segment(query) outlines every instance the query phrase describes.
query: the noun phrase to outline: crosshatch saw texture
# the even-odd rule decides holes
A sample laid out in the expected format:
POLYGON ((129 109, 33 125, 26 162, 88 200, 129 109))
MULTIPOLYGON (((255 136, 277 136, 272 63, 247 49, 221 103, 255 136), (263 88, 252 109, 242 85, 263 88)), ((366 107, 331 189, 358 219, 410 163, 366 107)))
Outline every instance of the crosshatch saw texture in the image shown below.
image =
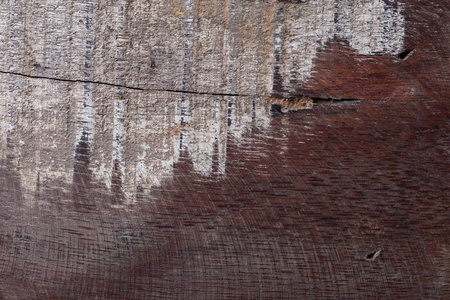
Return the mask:
POLYGON ((26 1, 0 1, 0 299, 312 299, 317 298, 448 299, 450 294, 448 183, 450 165, 449 156, 449 1, 337 0, 284 1, 280 0, 26 1), (297 107, 314 109, 285 113, 297 107))

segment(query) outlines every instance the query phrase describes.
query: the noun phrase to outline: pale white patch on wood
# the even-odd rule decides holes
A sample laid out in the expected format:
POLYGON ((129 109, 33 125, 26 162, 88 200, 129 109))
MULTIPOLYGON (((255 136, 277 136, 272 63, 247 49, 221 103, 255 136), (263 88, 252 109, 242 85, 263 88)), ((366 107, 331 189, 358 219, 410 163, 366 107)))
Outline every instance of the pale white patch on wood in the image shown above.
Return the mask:
MULTIPOLYGON (((125 96, 114 87, 83 83, 72 83, 25 78, 19 76, 0 74, 6 92, 0 95, 0 138, 6 142, 1 148, 2 158, 9 161, 18 169, 25 198, 31 206, 39 204, 35 203, 36 195, 52 188, 70 188, 77 174, 91 179, 91 188, 102 187, 112 192, 114 162, 118 163, 119 178, 118 187, 126 200, 124 204, 131 204, 137 199, 139 194, 148 195, 153 187, 160 186, 165 179, 172 179, 175 162, 179 161, 180 151, 184 147, 184 156, 191 160, 195 171, 204 176, 225 175, 227 141, 231 138, 238 142, 255 126, 266 128, 270 123, 269 107, 265 99, 249 97, 230 97, 202 95, 190 95, 188 104, 189 118, 181 118, 182 96, 178 93, 132 91, 125 96), (183 145, 180 139, 181 131, 189 138, 183 145)), ((84 185, 83 181, 74 183, 84 185)))
POLYGON ((387 55, 396 54, 402 49, 405 24, 403 13, 404 4, 386 0, 313 0, 300 3, 276 1, 221 0, 194 0, 172 1, 169 6, 165 0, 153 0, 149 6, 145 1, 87 2, 57 0, 59 1, 17 1, 4 3, 0 8, 0 70, 17 72, 30 75, 79 80, 97 81, 143 88, 187 90, 191 91, 259 95, 271 95, 274 84, 274 71, 279 70, 281 87, 287 95, 295 85, 301 85, 310 79, 318 49, 322 48, 335 37, 346 40, 356 53, 364 55, 387 55))

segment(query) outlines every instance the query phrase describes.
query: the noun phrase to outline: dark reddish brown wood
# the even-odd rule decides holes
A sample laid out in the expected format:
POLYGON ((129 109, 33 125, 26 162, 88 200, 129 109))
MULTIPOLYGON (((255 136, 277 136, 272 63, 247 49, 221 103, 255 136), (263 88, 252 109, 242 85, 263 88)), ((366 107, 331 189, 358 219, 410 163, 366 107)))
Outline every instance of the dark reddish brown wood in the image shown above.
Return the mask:
MULTIPOLYGON (((443 101, 367 102, 323 105, 293 114, 274 115, 268 128, 264 131, 256 127, 241 141, 228 140, 228 166, 224 176, 203 177, 193 170, 190 157, 185 155, 175 166, 175 176, 134 205, 120 208, 121 196, 107 191, 96 185, 82 159, 75 168, 74 184, 68 193, 56 185, 42 188, 36 199, 40 205, 31 209, 24 201, 17 171, 5 159, 1 162, 0 179, 0 299, 82 299, 89 298, 122 299, 175 298, 189 299, 235 298, 322 298, 445 299, 449 294, 449 187, 449 104, 443 101)), ((89 152, 81 149, 77 152, 89 161, 89 152)))

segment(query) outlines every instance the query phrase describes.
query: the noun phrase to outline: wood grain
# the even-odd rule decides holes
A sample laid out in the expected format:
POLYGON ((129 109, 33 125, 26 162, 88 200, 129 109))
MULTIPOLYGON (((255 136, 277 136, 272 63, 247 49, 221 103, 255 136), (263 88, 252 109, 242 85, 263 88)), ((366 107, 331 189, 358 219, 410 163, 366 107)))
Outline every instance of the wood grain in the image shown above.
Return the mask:
POLYGON ((395 1, 389 0, 253 1, 243 0, 209 1, 200 0, 146 1, 3 1, 0 11, 0 71, 59 79, 98 82, 145 89, 189 91, 194 92, 286 97, 300 94, 323 98, 380 99, 447 99, 449 87, 449 1, 395 1))
POLYGON ((29 1, 0 1, 0 299, 319 299, 352 298, 411 299, 446 299, 450 297, 449 228, 449 68, 449 1, 336 0, 298 1, 219 0, 29 1))
POLYGON ((316 104, 313 109, 288 114, 272 113, 264 99, 136 91, 125 94, 114 87, 92 84, 92 91, 83 84, 2 75, 12 105, 2 107, 2 154, 0 174, 0 259, 0 293, 4 299, 86 298, 125 299, 168 298, 355 298, 445 298, 449 291, 448 231, 449 109, 447 101, 358 101, 316 104))

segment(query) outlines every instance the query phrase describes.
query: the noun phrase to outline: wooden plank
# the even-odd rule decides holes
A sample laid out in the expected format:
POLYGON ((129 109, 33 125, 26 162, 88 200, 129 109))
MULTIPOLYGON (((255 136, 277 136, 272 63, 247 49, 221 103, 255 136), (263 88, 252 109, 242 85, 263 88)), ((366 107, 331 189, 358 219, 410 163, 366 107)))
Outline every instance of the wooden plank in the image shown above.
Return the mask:
POLYGON ((163 298, 200 299, 272 298, 301 299, 319 298, 446 299, 450 293, 448 186, 449 169, 449 3, 445 1, 338 0, 285 1, 277 0, 29 1, 0 1, 0 299, 140 299, 163 298), (314 108, 292 113, 280 113, 300 108, 314 108))

